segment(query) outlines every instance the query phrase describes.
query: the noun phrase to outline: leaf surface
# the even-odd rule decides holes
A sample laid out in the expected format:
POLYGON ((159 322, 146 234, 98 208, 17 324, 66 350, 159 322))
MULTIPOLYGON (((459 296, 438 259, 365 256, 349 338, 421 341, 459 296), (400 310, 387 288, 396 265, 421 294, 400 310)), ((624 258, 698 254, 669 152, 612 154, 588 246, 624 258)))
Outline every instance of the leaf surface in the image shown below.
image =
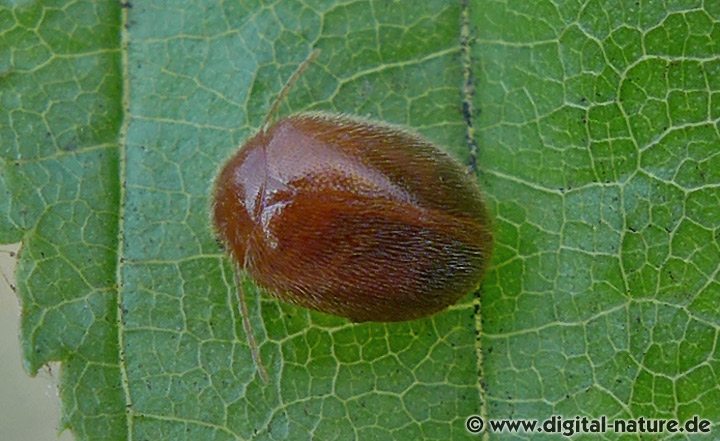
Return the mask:
MULTIPOLYGON (((76 1, 0 5, 0 195, 0 241, 24 241, 17 279, 23 307, 22 344, 29 372, 52 360, 60 360, 64 423, 82 439, 438 439, 471 439, 464 426, 466 416, 547 418, 550 414, 628 417, 704 418, 720 422, 720 286, 720 162, 718 153, 720 106, 720 10, 711 3, 682 5, 525 2, 344 2, 317 1, 205 3, 148 1, 127 3, 76 1), (427 137, 467 164, 477 159, 479 177, 495 220, 496 250, 479 305, 471 295, 449 310, 426 320, 389 324, 359 324, 281 304, 249 286, 251 319, 272 379, 266 387, 256 375, 239 318, 231 266, 215 241, 208 215, 213 178, 224 159, 256 131, 285 80, 316 46, 322 52, 281 105, 281 115, 309 110, 351 113, 408 127, 427 137), (473 112, 466 104, 474 85, 473 112), (470 41, 472 52, 464 53, 461 42, 470 41)), ((529 438, 530 434, 490 434, 490 439, 529 438)))
MULTIPOLYGON (((484 284, 482 352, 488 416, 544 419, 552 415, 621 418, 671 418, 683 421, 697 415, 717 425, 720 420, 720 213, 717 208, 720 195, 720 7, 698 2, 673 2, 665 6, 655 2, 490 2, 471 11, 478 38, 473 47, 477 88, 474 103, 481 112, 475 121, 484 183, 496 213, 495 269, 484 284)), ((620 435, 607 433, 603 437, 613 440, 620 435)), ((515 438, 507 433, 496 439, 515 438)))

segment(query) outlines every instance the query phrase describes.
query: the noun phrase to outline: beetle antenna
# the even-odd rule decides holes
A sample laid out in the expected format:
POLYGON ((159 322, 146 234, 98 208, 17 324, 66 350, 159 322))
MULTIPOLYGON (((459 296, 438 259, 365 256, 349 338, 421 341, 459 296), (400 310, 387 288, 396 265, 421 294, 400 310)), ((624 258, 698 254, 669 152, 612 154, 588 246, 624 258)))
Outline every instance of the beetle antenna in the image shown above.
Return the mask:
POLYGON ((246 300, 244 284, 243 285, 244 277, 241 280, 239 273, 242 271, 244 275, 246 273, 240 269, 236 269, 235 274, 235 278, 237 287, 239 307, 241 315, 244 330, 253 361, 264 384, 269 383, 269 375, 262 361, 260 353, 250 321, 246 300))
POLYGON ((272 123, 273 119, 277 112, 280 104, 286 97, 291 89, 310 64, 316 60, 320 52, 320 49, 315 48, 297 68, 289 78, 274 101, 263 123, 262 132, 266 132, 269 127, 272 123))

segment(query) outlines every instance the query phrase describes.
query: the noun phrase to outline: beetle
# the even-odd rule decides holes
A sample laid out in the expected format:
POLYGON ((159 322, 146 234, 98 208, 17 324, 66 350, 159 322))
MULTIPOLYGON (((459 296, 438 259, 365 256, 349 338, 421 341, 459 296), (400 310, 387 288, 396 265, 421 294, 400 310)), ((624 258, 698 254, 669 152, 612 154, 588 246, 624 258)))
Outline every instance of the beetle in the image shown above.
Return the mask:
MULTIPOLYGON (((431 315, 456 302, 462 296, 478 288, 492 250, 492 236, 486 208, 478 186, 460 164, 435 145, 416 134, 395 126, 347 115, 317 112, 296 114, 271 122, 279 102, 306 66, 317 56, 317 51, 296 70, 275 101, 261 129, 227 160, 215 181, 212 218, 216 232, 240 273, 251 277, 257 285, 280 300, 359 322, 369 321, 384 322, 411 320, 431 315)), ((247 308, 238 282, 243 322, 254 359, 264 380, 268 381, 247 316, 247 308)))

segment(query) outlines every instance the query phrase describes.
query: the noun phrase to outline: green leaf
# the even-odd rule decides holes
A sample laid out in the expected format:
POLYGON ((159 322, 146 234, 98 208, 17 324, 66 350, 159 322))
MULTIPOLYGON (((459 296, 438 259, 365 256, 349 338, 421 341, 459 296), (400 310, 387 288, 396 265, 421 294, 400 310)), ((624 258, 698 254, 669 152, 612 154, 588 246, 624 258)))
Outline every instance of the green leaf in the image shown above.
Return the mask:
MULTIPOLYGON (((60 360, 64 423, 82 439, 457 439, 474 438, 464 430, 466 416, 548 418, 551 414, 686 419, 695 414, 720 424, 720 154, 720 9, 712 2, 673 2, 671 6, 630 2, 475 2, 467 5, 450 2, 315 1, 206 3, 145 1, 128 4, 75 0, 0 4, 0 241, 24 241, 17 279, 23 310, 21 339, 27 368, 32 373, 49 361, 60 360), (315 46, 322 52, 291 92, 280 113, 315 110, 350 113, 411 127, 469 164, 477 157, 479 179, 495 219, 496 249, 479 304, 471 297, 433 318, 406 323, 360 324, 282 304, 249 288, 251 317, 272 382, 265 386, 256 374, 239 319, 232 268, 214 240, 208 213, 211 185, 218 167, 260 124, 283 83, 315 46)), ((496 440, 529 434, 490 434, 496 440)))
POLYGON ((494 207, 497 243, 493 270, 484 284, 482 348, 486 414, 493 417, 606 416, 610 418, 673 418, 685 421, 695 415, 720 423, 720 206, 720 3, 674 2, 667 9, 656 2, 584 2, 493 2, 471 10, 477 34, 473 50, 477 89, 474 102, 480 113, 475 121, 483 183, 494 207))

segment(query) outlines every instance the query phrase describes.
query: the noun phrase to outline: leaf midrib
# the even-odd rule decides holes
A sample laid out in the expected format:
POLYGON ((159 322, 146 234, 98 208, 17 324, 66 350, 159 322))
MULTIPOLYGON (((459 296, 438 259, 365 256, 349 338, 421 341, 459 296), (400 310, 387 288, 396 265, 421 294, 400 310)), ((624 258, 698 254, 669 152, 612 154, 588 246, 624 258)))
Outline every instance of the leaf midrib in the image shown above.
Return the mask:
POLYGON ((130 114, 129 110, 130 102, 129 47, 130 42, 128 29, 129 25, 129 7, 124 4, 121 6, 120 29, 120 62, 122 81, 122 122, 118 136, 118 176, 119 188, 118 221, 118 248, 116 265, 117 301, 117 331, 119 367, 125 403, 126 429, 126 439, 133 440, 133 426, 132 401, 129 386, 127 363, 124 350, 125 346, 124 339, 124 319, 125 309, 123 305, 123 278, 125 249, 124 210, 127 195, 126 186, 127 137, 130 120, 130 114))
MULTIPOLYGON (((468 0, 462 0, 461 13, 461 30, 460 34, 461 60, 463 71, 462 107, 463 111, 463 121, 466 131, 465 138, 467 147, 469 151, 469 169, 477 178, 478 174, 477 167, 477 146, 473 122, 474 116, 474 76, 472 70, 472 59, 471 50, 474 39, 471 31, 470 16, 470 6, 468 0)), ((483 386, 484 370, 482 347, 482 322, 481 318, 482 312, 481 295, 482 285, 473 294, 474 331, 475 335, 474 341, 477 371, 476 384, 479 400, 479 414, 483 419, 487 419, 487 404, 485 391, 483 386)), ((483 435, 483 439, 487 440, 489 436, 487 432, 483 435)))

